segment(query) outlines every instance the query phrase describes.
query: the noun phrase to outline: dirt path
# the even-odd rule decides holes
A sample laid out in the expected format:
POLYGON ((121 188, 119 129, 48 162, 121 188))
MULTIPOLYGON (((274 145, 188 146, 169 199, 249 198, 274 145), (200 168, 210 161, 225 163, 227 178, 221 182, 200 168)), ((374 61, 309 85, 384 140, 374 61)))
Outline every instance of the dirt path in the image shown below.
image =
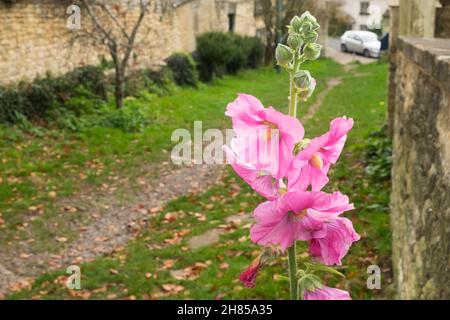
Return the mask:
POLYGON ((149 168, 149 176, 139 178, 138 187, 125 195, 117 196, 114 191, 121 187, 119 182, 117 186, 110 186, 109 192, 99 193, 88 190, 63 201, 66 208, 85 208, 82 214, 86 219, 80 219, 70 225, 70 228, 79 234, 71 243, 64 237, 59 238, 59 252, 52 254, 46 251, 41 253, 34 253, 28 241, 18 241, 3 247, 0 253, 0 296, 30 285, 33 277, 52 270, 65 269, 70 265, 90 261, 99 256, 108 254, 120 247, 136 236, 141 228, 146 225, 148 218, 157 214, 164 205, 171 200, 187 194, 201 192, 213 185, 219 180, 225 166, 218 166, 194 165, 178 167, 166 163, 149 168), (159 177, 155 178, 155 172, 159 172, 159 177))
POLYGON ((304 122, 312 118, 322 104, 324 100, 327 95, 331 90, 342 82, 342 78, 340 77, 335 77, 337 78, 332 78, 328 79, 326 87, 317 97, 317 100, 309 107, 307 113, 302 117, 304 122))

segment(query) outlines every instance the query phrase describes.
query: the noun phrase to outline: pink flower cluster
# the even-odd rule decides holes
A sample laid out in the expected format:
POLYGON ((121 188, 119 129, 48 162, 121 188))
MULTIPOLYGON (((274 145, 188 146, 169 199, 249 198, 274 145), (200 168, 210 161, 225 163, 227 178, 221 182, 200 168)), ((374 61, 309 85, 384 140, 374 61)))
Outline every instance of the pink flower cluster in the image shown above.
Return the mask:
MULTIPOLYGON (((226 115, 231 117, 236 136, 231 142, 230 146, 224 146, 228 161, 239 176, 257 192, 267 199, 255 209, 254 213, 257 223, 250 228, 251 241, 263 245, 278 244, 283 252, 298 240, 308 241, 310 255, 316 260, 326 265, 340 265, 350 246, 361 237, 354 230, 351 220, 341 216, 343 212, 354 209, 347 196, 337 191, 331 194, 320 191, 329 181, 327 175, 331 165, 336 163, 344 146, 347 136, 353 125, 353 119, 344 117, 333 119, 328 132, 314 139, 304 141, 304 128, 298 119, 279 112, 271 107, 265 108, 257 98, 246 94, 239 94, 238 98, 227 106, 226 115), (303 141, 302 148, 295 150, 297 144, 303 141)), ((325 287, 305 294, 305 299, 313 299, 349 297, 336 288, 338 294, 329 294, 327 290, 332 288, 325 287)), ((255 278, 250 282, 253 286, 255 278)))

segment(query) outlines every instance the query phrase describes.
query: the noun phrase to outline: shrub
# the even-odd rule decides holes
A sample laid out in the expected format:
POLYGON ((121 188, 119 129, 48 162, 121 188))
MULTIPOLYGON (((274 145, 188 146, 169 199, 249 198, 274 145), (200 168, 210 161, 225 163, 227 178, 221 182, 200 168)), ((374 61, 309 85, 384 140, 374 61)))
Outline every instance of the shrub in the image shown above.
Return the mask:
POLYGON ((386 126, 377 131, 372 132, 368 137, 368 143, 366 147, 364 163, 365 163, 365 170, 371 178, 375 181, 382 181, 389 180, 391 175, 392 155, 392 144, 391 140, 387 136, 386 131, 386 126))
POLYGON ((246 67, 249 68, 256 69, 262 65, 264 56, 265 48, 263 44, 259 38, 255 37, 244 37, 242 43, 246 57, 246 67))
POLYGON ((220 77, 225 73, 235 73, 241 69, 246 68, 256 68, 261 65, 264 53, 264 46, 258 38, 254 37, 243 37, 233 33, 213 32, 208 32, 197 37, 197 46, 195 56, 197 63, 201 81, 210 81, 215 75, 220 77))
POLYGON ((106 99, 106 90, 104 80, 103 73, 99 68, 92 66, 86 66, 74 70, 61 77, 53 77, 49 74, 44 78, 35 80, 33 83, 26 84, 22 83, 16 86, 0 87, 0 122, 16 123, 17 115, 20 114, 31 120, 41 118, 45 118, 51 109, 60 106, 64 107, 66 102, 75 97, 80 96, 87 96, 94 99, 106 99))
POLYGON ((106 112, 98 118, 98 124, 103 127, 108 127, 113 128, 120 129, 126 132, 138 132, 142 131, 149 121, 147 116, 143 112, 139 106, 131 105, 130 106, 124 105, 124 107, 106 112))
POLYGON ((174 85, 171 71, 167 68, 162 68, 159 70, 143 69, 135 72, 127 77, 124 90, 126 97, 131 96, 136 96, 140 95, 143 90, 153 93, 159 96, 170 94, 172 92, 174 85))
POLYGON ((182 86, 191 86, 196 87, 198 80, 198 74, 194 60, 190 54, 184 53, 175 53, 166 59, 167 65, 172 72, 173 78, 176 84, 182 86))
POLYGON ((236 45, 231 34, 230 33, 214 32, 207 32, 197 37, 197 45, 195 55, 198 64, 199 76, 202 81, 210 81, 215 76, 221 77, 226 71, 227 64, 232 60, 236 45))

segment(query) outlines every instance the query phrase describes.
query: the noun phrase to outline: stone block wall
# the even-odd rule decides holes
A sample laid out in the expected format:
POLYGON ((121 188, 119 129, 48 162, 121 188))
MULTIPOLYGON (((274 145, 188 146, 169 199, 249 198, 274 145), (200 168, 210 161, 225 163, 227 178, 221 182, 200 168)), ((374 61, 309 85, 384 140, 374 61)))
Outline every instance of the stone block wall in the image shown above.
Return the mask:
POLYGON ((393 136, 393 154, 391 212, 391 221, 393 232, 393 261, 395 280, 397 286, 398 297, 402 299, 450 299, 450 116, 450 39, 411 39, 399 37, 397 44, 397 66, 395 76, 395 104, 393 136))
MULTIPOLYGON (((102 55, 108 58, 108 54, 103 47, 96 46, 89 42, 73 41, 74 31, 69 30, 66 26, 68 16, 66 12, 68 6, 73 1, 59 0, 20 0, 13 4, 8 5, 0 0, 0 84, 14 83, 22 80, 29 81, 48 72, 57 75, 65 73, 76 67, 89 64, 98 64, 102 55)), ((242 34, 254 36, 256 32, 257 24, 254 17, 254 0, 229 1, 207 0, 185 0, 175 2, 178 4, 162 16, 158 13, 148 14, 137 38, 136 61, 130 61, 133 66, 138 67, 143 65, 150 66, 161 64, 171 53, 178 51, 193 51, 195 47, 195 36, 203 32, 210 31, 228 31, 228 13, 233 9, 236 15, 235 32, 242 34)), ((89 23, 89 19, 82 10, 81 19, 81 26, 89 23)))

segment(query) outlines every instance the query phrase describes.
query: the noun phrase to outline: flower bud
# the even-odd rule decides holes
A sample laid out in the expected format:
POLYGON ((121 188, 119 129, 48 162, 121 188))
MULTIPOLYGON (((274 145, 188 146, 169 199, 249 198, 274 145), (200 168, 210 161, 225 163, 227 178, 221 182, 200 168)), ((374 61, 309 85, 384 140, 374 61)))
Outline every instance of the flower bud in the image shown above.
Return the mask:
POLYGON ((315 43, 317 41, 318 37, 318 33, 315 31, 308 31, 310 32, 306 32, 303 36, 303 40, 304 38, 305 43, 315 43))
POLYGON ((301 100, 305 101, 311 96, 315 89, 316 85, 316 80, 313 78, 311 78, 311 80, 310 85, 306 88, 300 88, 299 93, 298 91, 298 96, 301 100))
POLYGON ((320 55, 322 46, 318 44, 314 43, 308 43, 304 48, 303 50, 305 58, 308 60, 316 60, 320 55))
POLYGON ((277 63, 280 65, 286 65, 292 60, 293 56, 291 49, 287 46, 282 44, 278 44, 275 55, 276 57, 277 63))
POLYGON ((287 41, 288 45, 293 49, 297 49, 298 48, 303 44, 303 40, 300 34, 294 33, 293 33, 288 36, 287 41))
POLYGON ((315 17, 312 15, 311 15, 309 11, 307 11, 303 13, 300 18, 300 22, 305 31, 308 30, 316 30, 320 28, 320 26, 317 21, 315 17))
POLYGON ((302 24, 302 20, 297 16, 295 16, 291 19, 290 23, 290 27, 296 32, 298 32, 300 29, 302 24))
POLYGON ((305 70, 299 70, 294 76, 294 82, 298 89, 307 88, 310 86, 312 79, 312 78, 309 71, 305 70))

